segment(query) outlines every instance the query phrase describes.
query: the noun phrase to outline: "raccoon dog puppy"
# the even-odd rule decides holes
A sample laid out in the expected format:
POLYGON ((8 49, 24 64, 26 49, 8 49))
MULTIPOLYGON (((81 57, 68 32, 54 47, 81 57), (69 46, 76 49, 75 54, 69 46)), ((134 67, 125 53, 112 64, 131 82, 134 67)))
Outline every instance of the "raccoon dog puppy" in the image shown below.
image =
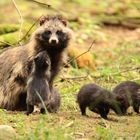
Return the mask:
POLYGON ((88 106, 89 110, 90 110, 99 114, 102 118, 107 119, 107 114, 108 114, 110 109, 112 109, 115 113, 116 111, 116 113, 120 111, 118 102, 115 99, 112 93, 109 91, 95 84, 89 84, 82 86, 82 87, 78 93, 77 97, 77 101, 79 105, 80 110, 82 115, 86 115, 86 109, 88 106))
POLYGON ((113 93, 116 97, 116 99, 120 104, 121 112, 124 116, 127 112, 127 110, 129 106, 133 106, 134 111, 137 113, 139 113, 140 99, 140 84, 137 83, 132 81, 125 81, 119 84, 113 89, 113 93))
POLYGON ((33 68, 31 73, 28 79, 27 84, 27 97, 26 101, 27 105, 27 110, 26 114, 28 115, 33 112, 34 108, 34 105, 39 106, 41 108, 40 111, 41 113, 45 113, 45 107, 48 105, 50 93, 49 83, 48 83, 50 76, 50 67, 51 63, 48 55, 46 51, 41 51, 43 52, 38 53, 34 59, 33 62, 33 68))
POLYGON ((51 94, 49 102, 47 108, 48 112, 52 113, 56 113, 58 110, 60 106, 61 100, 60 96, 57 90, 53 88, 51 92, 51 94))

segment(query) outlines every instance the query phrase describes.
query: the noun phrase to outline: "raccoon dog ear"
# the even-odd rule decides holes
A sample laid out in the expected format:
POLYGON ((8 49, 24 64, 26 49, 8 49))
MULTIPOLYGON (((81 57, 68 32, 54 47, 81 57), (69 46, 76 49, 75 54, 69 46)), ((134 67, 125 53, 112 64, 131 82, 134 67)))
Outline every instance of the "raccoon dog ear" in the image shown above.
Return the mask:
POLYGON ((67 21, 65 20, 61 20, 62 23, 66 26, 67 26, 67 21))
POLYGON ((62 25, 67 26, 67 20, 60 15, 59 14, 58 19, 64 24, 62 25))
POLYGON ((67 20, 63 18, 60 19, 60 20, 64 26, 67 26, 67 20))
POLYGON ((45 16, 41 16, 40 21, 39 19, 40 26, 44 24, 47 19, 47 17, 45 16))

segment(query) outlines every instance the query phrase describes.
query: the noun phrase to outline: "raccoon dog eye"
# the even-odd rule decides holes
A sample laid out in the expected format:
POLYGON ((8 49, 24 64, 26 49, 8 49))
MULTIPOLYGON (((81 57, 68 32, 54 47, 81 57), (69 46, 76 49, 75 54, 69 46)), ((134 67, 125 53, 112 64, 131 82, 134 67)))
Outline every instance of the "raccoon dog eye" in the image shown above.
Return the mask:
POLYGON ((43 32, 42 37, 45 41, 46 40, 51 36, 51 31, 47 30, 48 31, 43 32))
POLYGON ((51 35, 51 31, 47 30, 49 31, 45 31, 44 34, 47 35, 51 35))
POLYGON ((59 36, 63 35, 63 32, 62 31, 58 31, 55 33, 59 36))

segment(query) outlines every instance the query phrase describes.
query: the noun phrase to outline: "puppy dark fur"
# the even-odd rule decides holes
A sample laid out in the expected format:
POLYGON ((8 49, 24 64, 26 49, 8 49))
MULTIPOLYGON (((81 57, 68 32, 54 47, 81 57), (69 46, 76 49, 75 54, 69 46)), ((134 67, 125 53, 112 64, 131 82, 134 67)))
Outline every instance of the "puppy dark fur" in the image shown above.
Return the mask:
POLYGON ((52 113, 56 113, 59 109, 61 101, 60 95, 59 94, 57 90, 53 88, 53 91, 52 89, 51 94, 49 102, 47 108, 48 112, 52 113))
POLYGON ((112 109, 116 112, 119 112, 118 103, 114 98, 112 94, 108 91, 95 84, 88 84, 83 86, 82 87, 78 93, 77 97, 77 101, 79 105, 82 115, 86 115, 86 110, 87 106, 91 111, 101 114, 99 115, 105 119, 107 119, 107 115, 109 112, 110 107, 112 109))
POLYGON ((48 105, 50 93, 49 83, 48 83, 50 76, 50 67, 51 63, 49 57, 46 52, 47 51, 43 51, 39 53, 38 53, 36 57, 34 59, 33 64, 33 68, 28 80, 27 81, 27 101, 26 99, 27 105, 27 115, 28 115, 33 112, 34 108, 34 105, 36 105, 40 107, 41 109, 41 113, 45 113, 45 108, 48 105), (45 105, 45 107, 43 106, 45 105), (44 102, 44 105, 43 104, 44 102))
POLYGON ((113 89, 113 93, 116 97, 116 100, 120 103, 121 113, 125 115, 127 112, 127 110, 129 106, 133 106, 134 111, 137 113, 139 113, 140 99, 140 84, 137 83, 132 81, 125 81, 123 82, 118 85, 113 89))

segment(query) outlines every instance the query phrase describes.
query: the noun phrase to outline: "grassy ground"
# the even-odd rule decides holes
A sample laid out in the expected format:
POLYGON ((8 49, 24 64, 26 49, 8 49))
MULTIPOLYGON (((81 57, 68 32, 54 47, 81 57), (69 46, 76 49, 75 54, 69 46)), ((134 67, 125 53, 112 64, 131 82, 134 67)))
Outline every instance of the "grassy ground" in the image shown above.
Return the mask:
MULTIPOLYGON (((122 26, 103 26, 101 19, 106 16, 110 17, 110 15, 121 16, 123 15, 132 17, 133 15, 137 16, 139 12, 139 7, 140 3, 137 1, 118 0, 114 1, 109 0, 100 2, 89 0, 86 3, 81 0, 74 1, 72 0, 64 0, 62 1, 52 1, 51 5, 56 9, 61 9, 60 12, 70 20, 70 25, 74 31, 76 38, 74 42, 71 45, 79 49, 83 48, 86 50, 91 44, 92 40, 96 40, 94 46, 90 51, 97 70, 92 70, 87 68, 83 69, 78 69, 75 63, 73 61, 73 67, 62 70, 54 83, 61 95, 61 108, 57 114, 53 114, 41 115, 37 113, 31 115, 27 117, 23 112, 12 112, 0 110, 0 124, 6 124, 15 128, 18 134, 18 139, 38 140, 39 139, 44 140, 48 139, 53 140, 85 140, 89 139, 110 140, 117 139, 121 140, 125 139, 130 140, 140 140, 140 116, 134 113, 130 116, 124 116, 120 117, 114 114, 114 112, 110 112, 109 116, 110 122, 100 118, 98 114, 93 113, 87 110, 88 117, 81 116, 78 106, 76 103, 76 94, 82 85, 91 82, 93 82, 101 86, 110 90, 117 84, 125 80, 132 80, 140 83, 140 78, 139 69, 134 69, 140 66, 140 27, 132 30, 122 26), (75 77, 84 77, 82 78, 72 79, 75 77), (71 21, 74 19, 79 21, 71 21), (60 80, 63 78, 63 82, 60 80)), ((26 24, 32 23, 36 18, 45 13, 56 13, 56 10, 49 10, 36 4, 25 1, 16 1, 20 9, 24 19, 24 25, 26 24), (31 11, 31 7, 35 8, 34 12, 31 11)), ((0 19, 0 23, 18 24, 19 16, 10 0, 9 1, 1 0, 0 7, 5 7, 0 9, 0 14, 3 18, 0 19), (11 10, 14 12, 7 12, 11 10)), ((18 35, 16 31, 16 40, 18 35)), ((18 27, 16 25, 15 31, 18 27)), ((131 113, 132 109, 129 110, 131 113)))

